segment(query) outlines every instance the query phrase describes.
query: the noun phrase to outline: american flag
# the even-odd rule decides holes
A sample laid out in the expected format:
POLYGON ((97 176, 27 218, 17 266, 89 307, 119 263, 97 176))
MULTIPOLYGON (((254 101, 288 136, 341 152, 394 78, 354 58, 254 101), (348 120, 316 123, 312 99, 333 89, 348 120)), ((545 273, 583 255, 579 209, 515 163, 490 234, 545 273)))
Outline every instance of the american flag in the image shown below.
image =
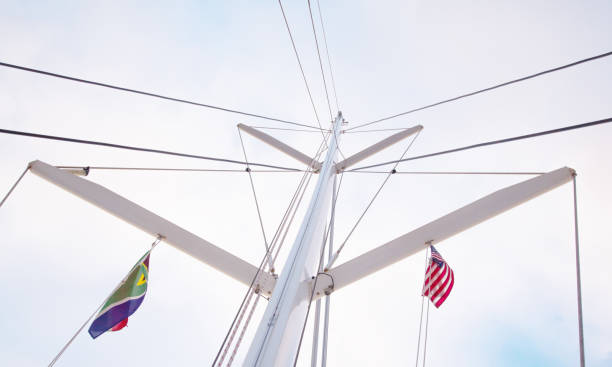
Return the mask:
POLYGON ((444 302, 452 290, 454 283, 454 275, 452 270, 445 261, 437 250, 432 246, 430 246, 431 251, 431 255, 425 275, 425 280, 423 288, 422 295, 428 297, 437 308, 444 302))

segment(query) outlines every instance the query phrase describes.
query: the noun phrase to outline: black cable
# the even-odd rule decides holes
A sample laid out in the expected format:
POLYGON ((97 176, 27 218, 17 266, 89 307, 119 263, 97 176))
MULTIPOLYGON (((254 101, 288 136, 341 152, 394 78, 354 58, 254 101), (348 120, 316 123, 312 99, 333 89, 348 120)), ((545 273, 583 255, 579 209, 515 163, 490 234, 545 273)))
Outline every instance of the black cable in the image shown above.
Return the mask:
POLYGON ((612 51, 577 61, 568 64, 543 71, 523 77, 509 81, 486 88, 441 101, 411 110, 386 117, 366 123, 347 129, 347 131, 355 129, 401 116, 409 114, 454 101, 471 96, 496 89, 502 87, 530 79, 550 73, 568 68, 599 59, 607 57, 612 55, 612 51))
POLYGON ((311 4, 310 0, 308 0, 308 6, 309 12, 312 28, 314 38, 321 72, 328 107, 330 116, 330 120, 333 120, 333 115, 331 110, 331 106, 325 75, 322 62, 319 46, 318 40, 315 27, 314 19, 312 13, 311 4))
POLYGON ((317 127, 305 124, 261 115, 222 107, 176 98, 139 90, 123 87, 69 76, 17 65, 8 63, 0 62, 0 66, 36 73, 44 75, 78 82, 132 93, 158 98, 171 101, 189 104, 212 109, 258 118, 315 129, 320 129, 317 127))
MULTIPOLYGON (((246 162, 229 159, 204 156, 154 149, 130 146, 111 143, 63 137, 33 133, 4 129, 0 129, 0 133, 24 136, 53 140, 76 143, 102 146, 137 151, 147 152, 198 159, 239 164, 246 164, 246 162)), ((297 169, 258 163, 249 163, 250 165, 271 168, 295 171, 302 171, 297 169)))
POLYGON ((366 166, 360 167, 347 171, 348 172, 369 168, 377 167, 390 164, 426 158, 472 149, 492 145, 510 142, 556 133, 593 126, 612 122, 612 117, 605 119, 574 125, 564 127, 556 129, 508 138, 475 144, 458 148, 412 157, 407 158, 396 161, 392 161, 366 166))
MULTIPOLYGON (((324 140, 326 139, 323 133, 323 129, 316 109, 315 105, 303 67, 297 49, 295 42, 293 38, 292 34, 281 0, 278 0, 279 6, 281 10, 286 27, 297 61, 303 78, 312 107, 320 130, 324 140)), ((326 145, 327 148, 327 142, 326 145)))
POLYGON ((334 94, 336 106, 336 108, 338 111, 340 110, 339 105, 334 77, 330 58, 329 50, 327 42, 325 29, 319 0, 317 0, 317 5, 318 9, 319 17, 321 24, 324 41, 328 63, 334 94))

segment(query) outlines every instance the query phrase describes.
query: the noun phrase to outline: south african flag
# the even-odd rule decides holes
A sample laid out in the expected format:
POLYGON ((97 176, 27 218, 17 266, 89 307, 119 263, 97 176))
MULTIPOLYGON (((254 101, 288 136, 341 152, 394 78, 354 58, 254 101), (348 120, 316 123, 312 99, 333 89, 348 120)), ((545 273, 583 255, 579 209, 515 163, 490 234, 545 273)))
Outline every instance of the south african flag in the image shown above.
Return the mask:
POLYGON ((128 317, 132 315, 140 306, 146 293, 147 289, 149 270, 149 261, 150 251, 148 251, 138 262, 114 293, 108 298, 89 328, 89 333, 94 339, 110 329, 114 331, 120 330, 127 325, 128 317))

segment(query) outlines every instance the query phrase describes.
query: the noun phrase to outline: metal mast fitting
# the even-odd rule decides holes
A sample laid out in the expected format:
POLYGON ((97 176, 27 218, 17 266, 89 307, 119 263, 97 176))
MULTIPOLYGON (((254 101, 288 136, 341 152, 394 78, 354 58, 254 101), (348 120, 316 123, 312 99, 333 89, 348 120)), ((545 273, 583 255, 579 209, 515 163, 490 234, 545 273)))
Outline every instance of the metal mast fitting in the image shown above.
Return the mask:
POLYGON ((321 168, 322 164, 314 159, 271 136, 256 129, 246 125, 242 124, 238 124, 237 127, 241 130, 258 139, 266 143, 280 151, 305 164, 313 169, 318 172, 321 168))
POLYGON ((334 178, 336 174, 335 161, 338 149, 337 143, 340 139, 340 130, 343 121, 342 114, 338 113, 333 126, 332 132, 335 136, 329 139, 329 148, 325 159, 320 171, 320 175, 309 206, 293 246, 281 273, 247 355, 244 365, 249 367, 253 366, 268 367, 274 366, 283 367, 293 365, 300 338, 302 327, 306 316, 311 290, 308 281, 312 275, 317 273, 318 262, 325 233, 327 215, 330 209, 334 178))

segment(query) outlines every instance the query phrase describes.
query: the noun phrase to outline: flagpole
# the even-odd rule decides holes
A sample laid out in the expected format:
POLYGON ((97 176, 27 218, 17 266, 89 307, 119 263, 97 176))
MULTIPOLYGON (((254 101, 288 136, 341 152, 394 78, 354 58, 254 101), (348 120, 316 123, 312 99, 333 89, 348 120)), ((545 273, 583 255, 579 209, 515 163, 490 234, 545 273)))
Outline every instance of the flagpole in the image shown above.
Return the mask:
MULTIPOLYGON (((109 294, 104 300, 95 310, 70 339, 53 359, 49 364, 48 367, 52 367, 57 362, 64 352, 81 332, 85 327, 97 313, 104 305, 108 299, 125 281, 127 277, 131 272, 133 268, 128 273, 117 285, 109 294)), ((153 243, 150 250, 148 252, 150 253, 157 244, 162 240, 163 236, 159 235, 153 243)))

